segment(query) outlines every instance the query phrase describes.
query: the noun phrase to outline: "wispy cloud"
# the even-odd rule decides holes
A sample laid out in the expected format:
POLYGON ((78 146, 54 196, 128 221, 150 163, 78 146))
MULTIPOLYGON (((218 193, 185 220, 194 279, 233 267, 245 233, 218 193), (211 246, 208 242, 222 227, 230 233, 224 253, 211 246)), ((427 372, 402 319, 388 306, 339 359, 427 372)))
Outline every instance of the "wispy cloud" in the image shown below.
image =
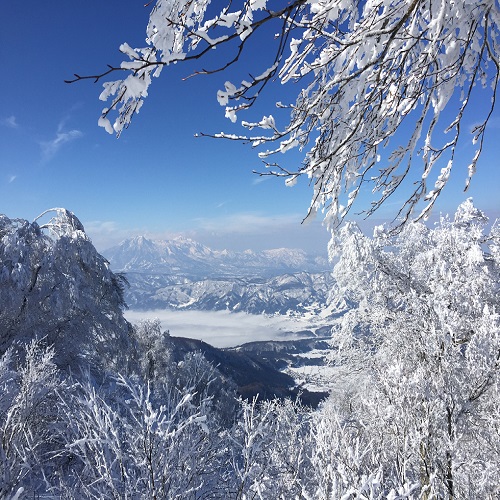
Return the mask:
POLYGON ((237 213, 220 217, 194 220, 194 226, 187 235, 202 242, 213 248, 220 249, 224 248, 236 250, 243 250, 247 249, 258 250, 283 247, 294 248, 300 248, 309 251, 322 253, 326 251, 329 236, 327 231, 320 221, 312 221, 309 225, 301 224, 305 214, 266 215, 259 213, 237 213))
POLYGON ((256 213, 238 213, 216 218, 196 219, 197 226, 206 231, 212 231, 232 233, 252 233, 256 231, 263 232, 271 231, 277 228, 290 225, 296 225, 300 224, 301 220, 300 216, 296 214, 287 215, 269 216, 256 213))
POLYGON ((66 122, 69 120, 69 116, 65 116, 59 123, 55 137, 51 140, 39 142, 41 148, 43 161, 47 161, 53 158, 63 146, 83 136, 83 133, 79 130, 74 129, 69 131, 65 130, 66 122))
POLYGON ((252 181, 252 185, 257 185, 267 181, 272 178, 270 177, 272 176, 256 176, 252 181))
MULTIPOLYGON (((500 128, 500 117, 496 116, 492 116, 488 121, 488 123, 486 129, 486 131, 500 128)), ((468 128, 470 134, 473 134, 475 130, 478 126, 482 125, 482 122, 479 122, 475 121, 471 123, 470 124, 468 128)))
POLYGON ((84 228, 99 252, 103 252, 129 238, 141 235, 153 240, 168 240, 180 236, 188 237, 217 250, 225 249, 239 251, 250 249, 256 251, 275 248, 300 248, 313 253, 326 254, 329 233, 319 220, 307 225, 301 223, 303 215, 299 214, 268 216, 257 213, 241 213, 218 217, 193 220, 189 227, 182 231, 162 230, 153 230, 149 227, 134 227, 126 226, 121 222, 97 220, 83 220, 84 228))
POLYGON ((19 125, 14 115, 12 115, 0 121, 1 124, 9 128, 15 129, 19 128, 19 125))
POLYGON ((83 136, 82 132, 78 130, 72 130, 65 132, 57 132, 55 138, 49 141, 40 141, 40 146, 42 150, 42 158, 45 162, 53 158, 61 148, 63 146, 68 143, 73 141, 83 136))
POLYGON ((17 175, 10 175, 8 178, 8 183, 10 183, 14 182, 14 181, 17 177, 17 175))

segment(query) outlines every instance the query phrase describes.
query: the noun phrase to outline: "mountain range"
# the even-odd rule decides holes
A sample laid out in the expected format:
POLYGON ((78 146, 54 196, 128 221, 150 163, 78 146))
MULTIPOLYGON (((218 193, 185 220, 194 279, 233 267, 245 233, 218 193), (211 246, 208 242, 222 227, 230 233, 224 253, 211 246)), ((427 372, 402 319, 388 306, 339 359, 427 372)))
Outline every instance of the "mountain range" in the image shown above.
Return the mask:
POLYGON ((131 286, 126 293, 126 301, 130 308, 143 310, 156 309, 227 310, 237 312, 241 311, 256 314, 277 314, 315 312, 322 310, 326 304, 333 282, 327 258, 315 255, 308 255, 302 250, 283 248, 258 252, 250 251, 239 252, 213 250, 198 242, 185 238, 163 241, 156 241, 140 236, 125 241, 104 253, 114 271, 125 273, 131 286))
POLYGON ((329 270, 330 266, 326 257, 317 255, 310 255, 300 249, 291 249, 283 248, 266 250, 258 252, 247 250, 240 252, 225 250, 214 250, 200 243, 188 238, 180 237, 170 240, 150 240, 143 236, 128 239, 104 252, 114 270, 126 272, 144 272, 188 277, 192 279, 253 276, 268 277, 286 273, 302 271, 307 272, 321 272, 329 270))
POLYGON ((323 383, 323 374, 329 369, 326 363, 332 327, 349 306, 342 300, 326 308, 334 283, 327 258, 307 254, 301 250, 283 248, 258 252, 250 251, 238 252, 214 250, 198 242, 184 238, 158 242, 141 236, 126 240, 104 253, 114 271, 124 273, 130 285, 124 297, 130 308, 136 310, 156 310, 160 309, 245 312, 252 314, 288 314, 299 315, 309 313, 311 317, 321 318, 310 331, 302 331, 298 338, 275 341, 250 342, 233 348, 218 349, 200 340, 169 336, 171 355, 179 362, 187 352, 199 351, 236 385, 239 395, 250 399, 258 394, 260 398, 287 397, 295 398, 299 395, 304 404, 315 406, 327 395, 328 386, 323 383))

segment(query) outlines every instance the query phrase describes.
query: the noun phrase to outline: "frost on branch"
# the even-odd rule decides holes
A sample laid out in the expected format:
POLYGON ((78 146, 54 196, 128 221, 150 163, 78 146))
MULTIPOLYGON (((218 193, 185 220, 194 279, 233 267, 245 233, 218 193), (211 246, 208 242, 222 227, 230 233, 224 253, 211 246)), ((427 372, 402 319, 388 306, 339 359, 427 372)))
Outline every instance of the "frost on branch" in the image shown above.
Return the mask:
POLYGON ((499 381, 500 326, 499 305, 500 264, 498 220, 488 232, 488 219, 468 200, 459 206, 454 218, 443 217, 433 230, 421 222, 408 223, 397 236, 378 228, 373 239, 367 238, 351 223, 342 228, 338 237, 343 240, 342 251, 334 272, 338 288, 336 292, 357 305, 344 316, 342 327, 333 338, 332 358, 338 368, 338 385, 345 376, 346 391, 337 399, 335 409, 344 406, 352 413, 361 436, 370 436, 370 445, 381 452, 377 462, 385 465, 385 486, 393 485, 397 490, 409 483, 419 484, 419 489, 433 498, 491 498, 499 495, 496 470, 500 468, 500 449, 485 444, 499 439, 498 410, 500 402, 499 381))
POLYGON ((231 45, 234 54, 214 69, 198 71, 205 74, 222 71, 239 60, 249 39, 262 32, 259 28, 266 23, 273 23, 274 39, 266 41, 272 62, 252 59, 253 68, 244 68, 251 76, 239 84, 227 82, 216 96, 228 119, 236 123, 239 113, 248 112, 264 87, 276 79, 282 84, 298 84, 299 91, 294 103, 276 107, 290 110, 289 118, 282 125, 283 113, 269 124, 270 114, 242 122, 243 127, 262 130, 262 135, 218 134, 214 136, 250 142, 254 146, 270 145, 258 154, 265 159, 294 147, 303 151, 303 163, 293 169, 277 166, 262 174, 296 178, 303 175, 309 178, 314 190, 310 210, 311 214, 323 210, 329 228, 337 228, 366 184, 374 191, 373 202, 364 211, 370 216, 410 177, 415 180, 413 190, 400 207, 397 215, 405 222, 416 214, 418 218, 426 218, 449 179, 457 149, 462 142, 464 118, 476 93, 481 92, 491 100, 491 107, 473 119, 478 123, 472 134, 476 150, 468 168, 466 189, 475 170, 483 145, 486 127, 495 103, 500 68, 499 45, 500 9, 497 0, 368 0, 364 2, 338 0, 330 1, 296 0, 285 4, 276 0, 229 1, 220 11, 207 0, 157 0, 147 28, 147 47, 133 49, 125 43, 119 49, 129 58, 119 66, 94 77, 75 77, 99 79, 114 71, 125 71, 129 74, 123 79, 105 83, 101 99, 111 101, 99 120, 99 125, 119 136, 146 99, 153 76, 158 76, 164 66, 185 60, 199 59, 219 45, 231 45), (443 174, 434 174, 436 164, 443 174))

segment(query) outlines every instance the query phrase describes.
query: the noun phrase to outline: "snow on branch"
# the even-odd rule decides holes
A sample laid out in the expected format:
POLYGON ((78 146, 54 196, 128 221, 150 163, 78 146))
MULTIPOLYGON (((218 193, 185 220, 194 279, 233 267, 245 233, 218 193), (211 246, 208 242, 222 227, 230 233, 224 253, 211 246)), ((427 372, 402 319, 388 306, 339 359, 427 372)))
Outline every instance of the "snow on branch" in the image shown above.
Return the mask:
MULTIPOLYGON (((128 76, 105 84, 100 98, 111 103, 103 111, 98 125, 119 136, 142 106, 153 77, 158 77, 163 67, 173 63, 203 58, 212 48, 227 44, 235 48, 235 55, 211 70, 202 69, 194 74, 220 72, 239 61, 248 40, 260 35, 259 27, 270 23, 276 25, 271 65, 252 59, 256 75, 238 85, 228 81, 216 95, 228 118, 235 123, 240 112, 248 113, 264 87, 276 79, 282 84, 298 83, 300 88, 295 102, 286 106, 277 101, 277 108, 291 110, 288 123, 280 127, 271 113, 253 120, 242 120, 241 125, 249 131, 263 129, 263 135, 211 134, 216 137, 249 142, 254 146, 271 146, 258 154, 264 158, 296 148, 303 152, 303 161, 293 172, 288 168, 292 178, 303 176, 309 178, 313 191, 310 213, 323 212, 328 226, 333 230, 341 223, 365 185, 373 190, 373 201, 365 213, 371 216, 405 182, 414 181, 413 190, 401 206, 397 215, 403 223, 413 217, 426 218, 449 179, 458 145, 462 142, 462 125, 473 94, 481 92, 490 98, 491 106, 478 117, 472 140, 477 146, 469 166, 466 184, 467 189, 483 148, 485 132, 493 110, 500 76, 499 40, 500 10, 496 0, 369 0, 362 2, 351 0, 295 0, 284 5, 277 0, 229 1, 216 15, 208 0, 158 0, 153 8, 147 30, 147 47, 135 49, 124 43, 119 49, 129 59, 118 66, 110 66, 101 74, 90 76, 75 75, 74 81, 88 78, 99 82, 113 72, 126 71, 128 76)), ((278 168, 269 172, 283 177, 283 170, 278 168)))

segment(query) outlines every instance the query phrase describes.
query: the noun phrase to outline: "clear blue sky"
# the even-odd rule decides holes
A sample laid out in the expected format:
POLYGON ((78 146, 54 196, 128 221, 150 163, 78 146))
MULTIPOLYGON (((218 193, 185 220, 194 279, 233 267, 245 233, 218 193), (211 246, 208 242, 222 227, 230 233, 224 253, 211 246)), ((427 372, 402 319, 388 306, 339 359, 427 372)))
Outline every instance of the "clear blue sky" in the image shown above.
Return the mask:
MULTIPOLYGON (((280 180, 272 179, 261 182, 251 171, 262 166, 254 151, 242 144, 194 137, 197 132, 234 131, 216 100, 216 93, 227 79, 234 81, 246 77, 245 64, 252 64, 253 72, 264 68, 251 63, 266 54, 264 45, 228 75, 200 76, 183 82, 182 78, 202 65, 179 65, 166 69, 151 88, 150 95, 130 128, 118 140, 96 125, 104 103, 97 100, 102 88, 101 83, 82 82, 70 85, 63 82, 74 73, 91 74, 104 70, 107 63, 118 64, 122 59, 117 47, 126 40, 132 47, 143 46, 149 9, 144 7, 145 2, 116 0, 77 2, 72 0, 44 2, 29 0, 22 2, 5 2, 0 19, 0 60, 2 65, 0 123, 0 213, 31 220, 50 207, 66 207, 78 216, 100 251, 131 235, 146 234, 152 237, 167 237, 183 233, 218 248, 270 248, 284 246, 323 250, 329 237, 319 223, 305 228, 300 223, 308 209, 311 192, 306 182, 287 189, 280 180)), ((493 217, 500 213, 500 177, 498 163, 500 152, 500 110, 496 110, 487 138, 487 144, 470 191, 466 196, 462 191, 470 151, 461 167, 458 163, 449 186, 436 210, 451 211, 467 196, 473 196, 477 206, 493 217)), ((379 217, 394 215, 389 204, 379 217)), ((267 105, 273 101, 273 95, 263 95, 267 105)))

